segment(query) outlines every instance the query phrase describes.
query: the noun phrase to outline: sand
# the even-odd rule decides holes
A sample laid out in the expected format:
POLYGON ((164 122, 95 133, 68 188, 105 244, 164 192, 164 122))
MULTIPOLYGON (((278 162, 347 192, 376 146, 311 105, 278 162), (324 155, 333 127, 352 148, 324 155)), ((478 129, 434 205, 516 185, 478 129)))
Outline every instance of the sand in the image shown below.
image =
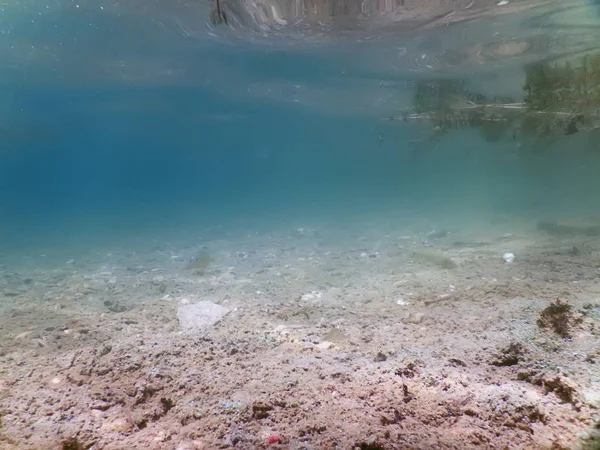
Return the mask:
POLYGON ((567 449, 582 446, 598 424, 597 409, 600 404, 600 280, 600 240, 573 229, 561 236, 527 223, 523 227, 494 225, 479 231, 389 225, 367 227, 325 228, 302 226, 265 231, 229 233, 222 230, 197 230, 178 239, 155 239, 137 247, 95 248, 68 256, 68 248, 56 257, 31 254, 19 264, 4 259, 0 277, 0 449, 212 449, 216 448, 371 449, 567 449), (227 309, 221 318, 183 332, 178 316, 181 307, 208 300, 227 309), (209 251, 212 262, 200 273, 189 266, 196 253, 209 251), (515 261, 507 264, 501 256, 508 251, 515 253, 515 261))

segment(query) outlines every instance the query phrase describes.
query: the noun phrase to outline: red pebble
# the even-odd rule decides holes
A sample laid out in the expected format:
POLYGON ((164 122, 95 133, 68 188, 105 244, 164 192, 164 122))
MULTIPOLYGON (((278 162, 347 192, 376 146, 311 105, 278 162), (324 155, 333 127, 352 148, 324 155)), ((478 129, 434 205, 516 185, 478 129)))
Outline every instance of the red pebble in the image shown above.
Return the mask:
POLYGON ((268 438, 268 444, 271 445, 275 444, 280 442, 281 438, 277 435, 270 435, 268 438))

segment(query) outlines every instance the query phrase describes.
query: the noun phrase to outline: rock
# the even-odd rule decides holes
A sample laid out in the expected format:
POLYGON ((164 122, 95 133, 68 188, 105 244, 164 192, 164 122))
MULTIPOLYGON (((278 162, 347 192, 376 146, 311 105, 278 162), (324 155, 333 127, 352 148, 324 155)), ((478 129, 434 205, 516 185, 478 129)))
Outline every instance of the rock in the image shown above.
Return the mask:
POLYGON ((111 421, 103 423, 100 429, 105 432, 116 432, 118 433, 125 432, 132 428, 133 424, 129 420, 122 418, 117 418, 111 421))
POLYGON ((181 328, 185 331, 194 331, 209 327, 217 323, 226 315, 230 312, 229 308, 217 304, 210 301, 202 301, 195 304, 188 304, 180 306, 177 311, 177 314, 181 328))
POLYGON ((585 403, 594 408, 600 408, 600 391, 598 383, 593 383, 593 388, 583 391, 582 396, 585 403))
POLYGON ((331 349, 335 347, 335 343, 328 341, 323 341, 314 347, 320 350, 327 350, 331 349))
POLYGON ((508 252, 503 254, 503 259, 506 263, 510 263, 514 262, 515 258, 515 255, 512 253, 508 252))
POLYGON ((409 313, 406 320, 410 323, 415 324, 419 324, 423 322, 424 318, 424 314, 422 313, 409 313))
POLYGON ((322 292, 314 291, 312 291, 312 292, 304 294, 300 297, 300 300, 304 302, 316 302, 322 298, 322 292))

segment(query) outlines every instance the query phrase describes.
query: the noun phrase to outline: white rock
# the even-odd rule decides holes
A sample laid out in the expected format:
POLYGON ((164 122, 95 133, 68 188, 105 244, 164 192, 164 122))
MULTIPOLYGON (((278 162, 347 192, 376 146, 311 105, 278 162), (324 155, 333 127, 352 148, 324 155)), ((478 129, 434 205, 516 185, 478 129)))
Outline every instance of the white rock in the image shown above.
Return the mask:
POLYGON ((596 408, 600 407, 600 390, 598 387, 598 383, 592 383, 596 386, 594 388, 583 391, 583 398, 584 402, 593 407, 596 408))
POLYGON ((506 263, 510 263, 514 262, 515 258, 515 255, 512 253, 508 252, 503 254, 503 259, 506 263))
POLYGON ((304 294, 300 297, 301 301, 316 301, 322 298, 323 294, 320 292, 316 291, 312 291, 312 292, 304 294))
POLYGON ((230 312, 229 308, 217 304, 210 301, 202 301, 195 304, 189 304, 180 306, 177 311, 177 314, 181 328, 185 331, 194 331, 209 327, 219 322, 224 316, 230 312))
POLYGON ((320 350, 326 350, 331 349, 335 347, 335 343, 327 341, 325 341, 316 345, 315 347, 320 350))

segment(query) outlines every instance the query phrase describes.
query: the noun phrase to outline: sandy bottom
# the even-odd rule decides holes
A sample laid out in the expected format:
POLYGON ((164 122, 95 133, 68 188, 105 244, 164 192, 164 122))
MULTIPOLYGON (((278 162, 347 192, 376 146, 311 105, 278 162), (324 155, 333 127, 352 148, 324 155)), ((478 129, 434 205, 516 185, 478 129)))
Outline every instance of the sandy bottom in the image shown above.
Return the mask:
POLYGON ((372 449, 544 449, 593 448, 600 403, 600 239, 584 227, 541 227, 532 222, 515 231, 514 227, 492 225, 479 231, 374 226, 358 231, 338 229, 294 228, 272 233, 229 234, 218 230, 202 230, 168 242, 156 240, 138 249, 96 249, 51 263, 42 257, 23 258, 20 264, 4 262, 0 276, 0 449, 211 449, 215 448, 372 449), (219 322, 197 331, 183 332, 177 315, 178 308, 209 300, 231 310, 219 322), (189 263, 205 248, 211 260, 203 272, 189 263), (509 250, 517 257, 509 264, 501 256, 509 250))

